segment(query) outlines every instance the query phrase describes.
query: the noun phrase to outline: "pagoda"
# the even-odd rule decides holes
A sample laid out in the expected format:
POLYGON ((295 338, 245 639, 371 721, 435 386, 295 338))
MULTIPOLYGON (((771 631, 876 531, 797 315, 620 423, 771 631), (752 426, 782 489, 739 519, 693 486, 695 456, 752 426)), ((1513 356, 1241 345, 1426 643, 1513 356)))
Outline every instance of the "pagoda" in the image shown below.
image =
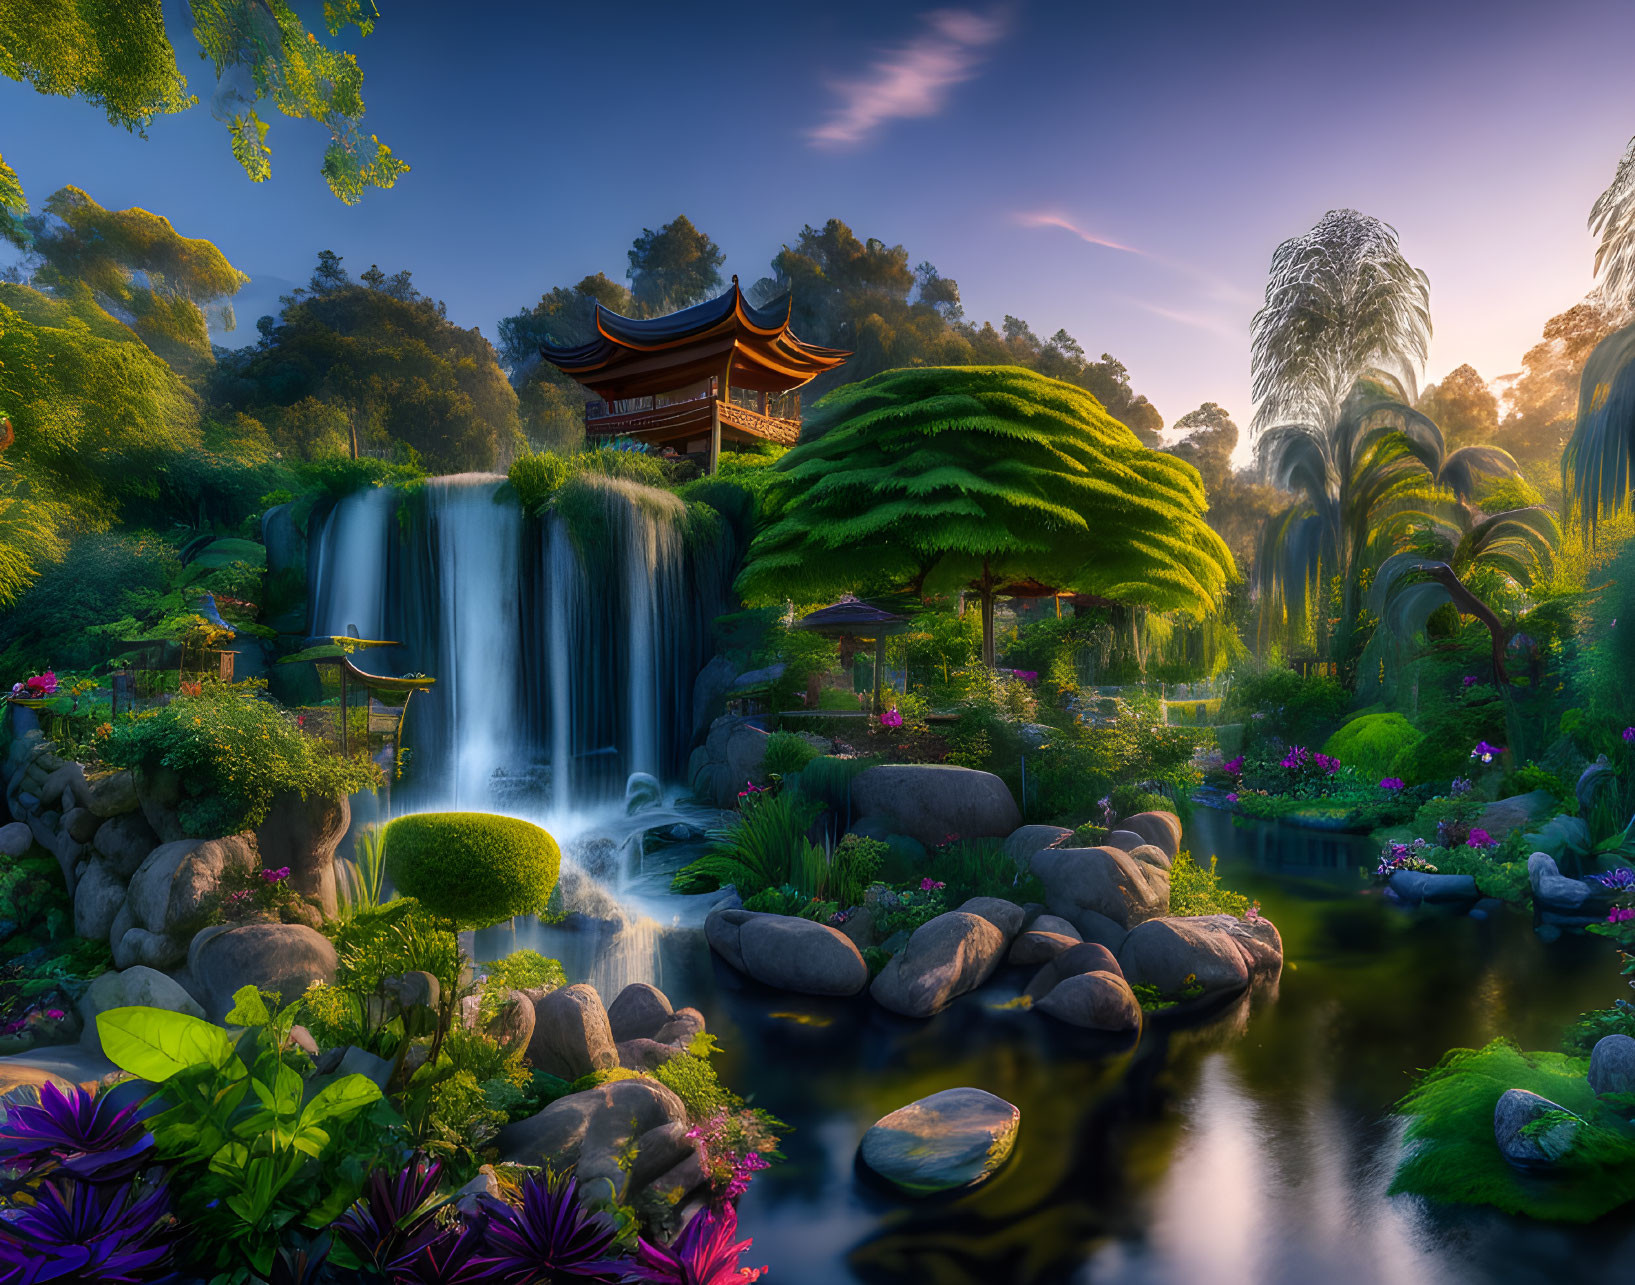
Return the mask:
POLYGON ((794 444, 800 431, 799 389, 817 376, 842 364, 852 353, 802 341, 789 330, 792 293, 762 308, 746 301, 735 276, 729 289, 716 298, 655 319, 631 319, 596 304, 594 339, 573 347, 541 346, 541 355, 590 391, 597 400, 586 402, 586 437, 627 437, 645 445, 668 446, 684 454, 707 455, 709 472, 715 472, 723 442, 794 444))

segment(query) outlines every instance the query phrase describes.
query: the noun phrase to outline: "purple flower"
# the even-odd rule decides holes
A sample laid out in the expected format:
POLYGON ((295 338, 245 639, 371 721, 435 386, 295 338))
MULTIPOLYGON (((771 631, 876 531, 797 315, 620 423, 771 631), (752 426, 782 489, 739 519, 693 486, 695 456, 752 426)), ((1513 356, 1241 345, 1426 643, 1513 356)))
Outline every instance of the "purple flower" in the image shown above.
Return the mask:
POLYGON ((1484 829, 1477 827, 1470 831, 1467 841, 1467 846, 1478 849, 1483 849, 1494 846, 1496 842, 1488 832, 1484 829))
POLYGON ((1478 676, 1473 674, 1468 674, 1463 677, 1462 681, 1463 687, 1468 688, 1474 686, 1480 681, 1478 676))
POLYGON ((769 1268, 746 1268, 739 1265, 740 1256, 753 1244, 751 1240, 734 1243, 737 1227, 736 1208, 729 1203, 716 1208, 705 1209, 691 1220, 670 1247, 655 1246, 644 1239, 638 1242, 638 1257, 632 1279, 652 1285, 749 1285, 767 1272, 769 1268))
POLYGON ((11 1206, 0 1220, 0 1272, 4 1279, 22 1282, 75 1280, 110 1285, 125 1285, 146 1280, 169 1258, 171 1248, 162 1235, 170 1229, 168 1192, 160 1185, 139 1198, 131 1187, 47 1182, 34 1191, 34 1204, 11 1206))
POLYGON ((87 1182, 124 1181, 140 1168, 154 1142, 141 1123, 135 1099, 123 1098, 133 1105, 120 1106, 121 1097, 109 1092, 92 1094, 77 1086, 66 1092, 49 1081, 40 1088, 38 1104, 21 1104, 7 1108, 0 1130, 0 1163, 12 1169, 26 1166, 41 1172, 42 1165, 87 1182))
POLYGON ((920 887, 920 891, 925 892, 929 892, 943 890, 947 885, 943 882, 934 880, 929 877, 923 877, 920 887))
POLYGON ((1627 867, 1620 867, 1607 873, 1589 876, 1612 891, 1627 891, 1635 887, 1635 871, 1627 867))
POLYGON ((902 728, 904 720, 901 712, 893 708, 883 712, 880 720, 883 727, 893 729, 902 728))
POLYGON ((1229 803, 1236 803, 1239 799, 1239 795, 1235 792, 1230 792, 1225 797, 1225 801, 1229 803))
POLYGON ((1608 914, 1606 922, 1614 925, 1629 922, 1635 919, 1635 908, 1621 907, 1614 907, 1608 914))
POLYGON ((1291 770, 1300 770, 1311 760, 1311 752, 1304 747, 1298 745, 1291 748, 1280 762, 1281 767, 1291 770))
POLYGON ((1379 786, 1380 789, 1393 792, 1397 792, 1405 789, 1405 783, 1401 778, 1391 777, 1380 779, 1379 786))
POLYGON ((269 885, 276 885, 285 881, 290 877, 290 867, 286 866, 276 869, 263 869, 262 876, 269 885))
POLYGON ((1635 742, 1635 727, 1626 727, 1622 733, 1622 739, 1627 743, 1635 742))
POLYGON ((1319 752, 1313 756, 1313 763, 1328 775, 1335 775, 1340 769, 1341 763, 1338 758, 1319 752))
POLYGON ((1483 764, 1491 763, 1496 757, 1504 752, 1502 747, 1494 746, 1483 740, 1471 752, 1471 760, 1480 760, 1483 764))
POLYGON ((607 1214, 589 1212, 580 1202, 575 1177, 547 1172, 542 1176, 530 1177, 524 1184, 517 1207, 490 1202, 484 1265, 494 1269, 498 1280, 513 1282, 542 1280, 584 1282, 611 1282, 623 1279, 626 1265, 618 1262, 617 1229, 607 1214))
POLYGON ((1013 670, 1012 673, 1015 678, 1025 684, 1032 684, 1036 682, 1038 677, 1037 671, 1031 671, 1013 670))
POLYGON ((1244 756, 1240 754, 1232 759, 1223 763, 1221 769, 1224 774, 1232 776, 1239 776, 1243 772, 1244 756))
POLYGON ((1454 797, 1459 797, 1469 792, 1473 787, 1473 782, 1467 778, 1456 778, 1450 783, 1449 796, 1454 797))

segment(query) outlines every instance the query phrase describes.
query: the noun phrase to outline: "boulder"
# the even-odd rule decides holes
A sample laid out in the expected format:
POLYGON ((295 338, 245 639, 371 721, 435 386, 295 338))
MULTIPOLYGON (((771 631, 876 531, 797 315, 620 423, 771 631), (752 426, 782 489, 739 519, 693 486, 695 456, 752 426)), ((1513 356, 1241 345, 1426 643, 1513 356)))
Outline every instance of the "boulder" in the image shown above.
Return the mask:
POLYGON ((716 654, 700 671, 694 681, 692 689, 692 735, 695 737, 704 732, 721 712, 725 696, 737 674, 737 666, 725 657, 716 654))
POLYGON ((1554 795, 1547 790, 1539 789, 1533 791, 1496 800, 1485 807, 1474 823, 1475 827, 1485 830, 1496 840, 1501 840, 1513 830, 1519 828, 1528 829, 1556 812, 1559 805, 1554 795))
POLYGON ((1108 971, 1091 971, 1065 977, 1034 1005, 1035 1009, 1067 1024, 1089 1030, 1109 1032, 1126 1032, 1140 1029, 1142 1022, 1141 1008, 1129 985, 1123 977, 1108 971))
POLYGON ((126 885, 99 857, 89 862, 83 874, 76 882, 74 894, 74 929, 78 936, 90 939, 107 938, 115 919, 126 900, 126 885))
POLYGON ((21 857, 27 853, 34 843, 33 832, 27 824, 22 822, 12 822, 0 826, 0 856, 11 858, 21 857))
POLYGON ((99 1014, 115 1008, 138 1006, 157 1008, 202 1018, 206 1015, 198 1002, 174 979, 154 969, 139 965, 120 971, 106 972, 92 981, 77 1003, 83 1026, 81 1043, 100 1050, 96 1019, 99 1014))
POLYGON ((1635 1094, 1635 1038, 1622 1034, 1611 1034, 1600 1039, 1592 1049, 1588 1077, 1590 1088, 1597 1094, 1635 1094))
POLYGON ((688 1136, 688 1127, 684 1122, 667 1121, 639 1136, 636 1141, 636 1156, 630 1170, 630 1186, 632 1190, 640 1190, 659 1177, 673 1169, 697 1150, 697 1143, 688 1136))
POLYGON ((1554 1102, 1526 1090, 1510 1089, 1501 1095, 1496 1104, 1494 1114, 1494 1132, 1496 1144, 1507 1162, 1518 1169, 1529 1172, 1549 1171, 1558 1167, 1571 1150, 1583 1121, 1554 1102), (1527 1134, 1526 1127, 1548 1114, 1558 1114, 1556 1123, 1527 1134))
POLYGON ((986 919, 1001 931, 1008 940, 1014 937, 1021 929, 1026 919, 1026 913, 1022 907, 1004 899, 991 897, 974 897, 968 899, 955 909, 960 912, 974 914, 986 919))
POLYGON ((650 1039, 673 1017, 673 1008, 667 996, 660 989, 645 983, 632 983, 621 990, 607 1010, 611 1032, 616 1043, 639 1039, 650 1039))
POLYGON ((858 994, 868 982, 868 968, 855 944, 835 928, 797 917, 730 909, 713 911, 705 920, 706 938, 712 949, 735 968, 774 988, 805 994, 843 996, 858 994))
POLYGON ((1051 914, 1040 914, 1027 925, 1030 931, 1051 933, 1071 937, 1075 942, 1081 939, 1076 929, 1067 920, 1051 914))
POLYGON ((99 828, 93 841, 93 849, 104 861, 112 872, 127 882, 154 849, 159 846, 159 839, 140 811, 132 811, 113 818, 99 828))
POLYGON ((636 1038, 616 1044, 616 1050, 620 1066, 633 1070, 650 1072, 685 1051, 677 1045, 662 1043, 652 1038, 636 1038))
POLYGON ((1036 1004, 1066 978, 1090 972, 1104 972, 1117 976, 1122 976, 1120 965, 1111 951, 1100 943, 1086 942, 1072 946, 1056 955, 1044 964, 1030 981, 1023 994, 1036 1004))
POLYGON ((655 1041, 685 1049, 699 1035, 706 1031, 705 1017, 696 1008, 685 1007, 676 1011, 653 1037, 655 1041))
POLYGON ((62 820, 62 829, 77 843, 87 844, 91 842, 103 820, 88 809, 81 807, 75 807, 64 812, 62 820))
POLYGON ((747 722, 741 722, 730 731, 726 743, 725 752, 726 783, 734 796, 749 783, 766 784, 764 765, 766 747, 770 737, 766 731, 747 722))
POLYGON ((187 837, 179 816, 178 808, 184 797, 181 776, 171 768, 156 764, 138 769, 133 773, 140 807, 144 817, 161 842, 165 844, 182 841, 187 837))
POLYGON ((295 1000, 315 982, 333 984, 338 960, 333 944, 319 932, 305 925, 265 923, 209 927, 196 935, 187 952, 188 971, 209 1019, 219 1021, 232 1009, 234 992, 247 984, 278 993, 285 1004, 295 1000))
POLYGON ((1582 858, 1588 854, 1592 845, 1588 826, 1584 818, 1561 815, 1552 818, 1536 831, 1525 832, 1524 839, 1533 851, 1545 853, 1555 860, 1571 857, 1582 858))
MULTIPOLYGON (((686 1110, 679 1097, 654 1079, 634 1078, 614 1081, 558 1099, 537 1114, 502 1128, 496 1140, 502 1157, 517 1163, 531 1165, 574 1166, 585 1198, 625 1199, 631 1192, 630 1176, 644 1167, 639 1143, 666 1125, 686 1125, 686 1110)), ((674 1151, 674 1138, 666 1133, 659 1144, 667 1155, 674 1151)))
POLYGON ((1278 976, 1282 963, 1282 941, 1274 925, 1262 918, 1252 923, 1223 914, 1191 917, 1168 917, 1151 920, 1133 928, 1116 954, 1123 973, 1132 985, 1151 985, 1164 995, 1178 995, 1194 984, 1202 986, 1204 998, 1241 991, 1257 978, 1278 976))
POLYGON ((1140 835, 1132 831, 1121 828, 1115 828, 1107 833, 1103 846, 1115 848, 1128 853, 1133 852, 1136 848, 1147 846, 1146 840, 1140 835))
POLYGON ((620 1065, 607 1013, 595 988, 583 983, 560 988, 545 995, 536 1002, 536 1020, 526 1056, 535 1069, 572 1081, 594 1071, 611 1069, 620 1065))
POLYGON ((1096 935, 1083 920, 1090 911, 1125 929, 1167 912, 1169 901, 1169 872, 1116 848, 1101 846, 1086 848, 1055 848, 1042 851, 1033 858, 1032 871, 1045 886, 1048 911, 1069 921, 1088 940, 1096 935))
POLYGON ((869 988, 876 1001, 891 1011, 910 1017, 929 1017, 945 1008, 954 998, 976 988, 990 977, 1004 956, 1006 935, 986 918, 967 912, 951 911, 935 917, 914 931, 901 951, 886 964, 869 988))
POLYGON ((1587 882, 1562 875, 1554 859, 1545 852, 1535 852, 1528 858, 1528 874, 1535 901, 1540 907, 1560 911, 1576 911, 1582 908, 1595 891, 1587 882))
POLYGON ((1062 827, 1035 824, 1021 826, 1006 838, 1002 851, 1022 870, 1028 870, 1035 854, 1046 848, 1059 846, 1071 839, 1072 831, 1062 827))
POLYGON ((889 818, 892 830, 928 846, 944 843, 950 835, 966 838, 1005 838, 1020 828, 1021 814, 1008 788, 999 777, 973 769, 947 765, 903 764, 872 767, 859 774, 852 783, 852 804, 855 816, 889 818))
POLYGON ((1161 811, 1148 811, 1131 816, 1119 823, 1120 829, 1133 832, 1141 837, 1145 843, 1158 847, 1171 862, 1179 854, 1182 835, 1182 827, 1179 818, 1173 813, 1161 811))
POLYGON ((1387 889, 1393 897, 1408 905, 1431 904, 1473 904, 1481 897, 1473 876, 1440 874, 1409 870, 1398 870, 1393 872, 1387 881, 1387 889))
POLYGON ((1016 938, 1009 950, 1007 961, 1010 965, 1035 966, 1048 962, 1080 942, 1076 933, 1070 936, 1058 933, 1031 929, 1016 938))
POLYGON ((135 780, 131 771, 121 770, 88 781, 85 806, 98 817, 106 820, 135 812, 140 807, 135 780))
POLYGON ((144 860, 129 882, 129 902, 136 926, 155 934, 174 934, 191 928, 216 894, 223 875, 230 871, 249 874, 262 868, 250 835, 240 835, 214 840, 185 839, 156 847, 144 860))
POLYGON ((482 1032, 508 1051, 524 1050, 529 1046, 537 1023, 536 1001, 519 991, 509 990, 502 997, 496 1014, 484 1027, 482 1032))
POLYGON ((934 1093, 886 1115, 866 1132, 860 1146, 861 1157, 869 1169, 905 1193, 923 1195, 970 1187, 983 1182, 1003 1164, 1013 1149, 1021 1121, 1018 1108, 995 1095, 974 1087, 958 1087, 934 1093))
POLYGON ((291 791, 274 796, 265 819, 254 835, 262 866, 269 869, 290 868, 290 885, 302 895, 314 899, 327 917, 335 915, 337 907, 334 867, 335 851, 351 824, 348 798, 312 794, 305 797, 291 791))

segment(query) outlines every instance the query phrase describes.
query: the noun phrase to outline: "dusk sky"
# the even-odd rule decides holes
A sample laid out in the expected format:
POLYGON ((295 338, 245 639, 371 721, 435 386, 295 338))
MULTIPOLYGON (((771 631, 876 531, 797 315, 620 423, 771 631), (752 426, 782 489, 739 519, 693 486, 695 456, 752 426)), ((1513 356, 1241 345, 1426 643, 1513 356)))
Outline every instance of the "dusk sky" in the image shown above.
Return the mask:
MULTIPOLYGON (((716 240, 747 285, 802 225, 837 217, 958 279, 969 318, 1024 317, 1042 337, 1064 327, 1092 354, 1114 353, 1169 422, 1207 399, 1249 419, 1248 327, 1274 246, 1333 208, 1352 206, 1396 225, 1409 260, 1430 274, 1435 331, 1429 378, 1469 360, 1489 379, 1514 370, 1546 320, 1589 289, 1594 246, 1584 220, 1635 128, 1635 5, 1609 2, 1048 4, 936 9, 922 4, 410 4, 383 0, 376 35, 347 41, 364 66, 368 125, 414 168, 395 188, 343 207, 317 173, 326 132, 270 112, 273 180, 251 185, 205 106, 155 123, 146 142, 108 125, 97 109, 0 80, 0 148, 35 203, 71 182, 108 207, 142 206, 168 216, 183 234, 212 238, 254 281, 239 299, 240 340, 327 247, 353 268, 404 268, 460 322, 494 337, 497 319, 597 269, 622 277, 632 236, 684 212, 716 240)), ((166 5, 184 71, 206 105, 213 86, 179 6, 166 5)), ((320 5, 296 5, 320 29, 320 5)))

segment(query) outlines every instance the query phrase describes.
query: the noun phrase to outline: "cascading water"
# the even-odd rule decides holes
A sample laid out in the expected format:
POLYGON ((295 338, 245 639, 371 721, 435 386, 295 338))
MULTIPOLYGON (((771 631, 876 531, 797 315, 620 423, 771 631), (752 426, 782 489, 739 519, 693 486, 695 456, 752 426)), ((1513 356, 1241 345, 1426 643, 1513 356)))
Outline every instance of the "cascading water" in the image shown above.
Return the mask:
POLYGON ((413 701, 405 733, 411 765, 393 792, 394 811, 458 809, 502 812, 538 821, 558 837, 569 865, 596 854, 570 882, 576 889, 605 885, 622 900, 598 894, 583 915, 598 926, 576 944, 538 926, 519 925, 493 939, 550 948, 601 984, 657 979, 660 926, 653 918, 674 919, 674 910, 648 889, 631 887, 647 829, 680 827, 695 832, 711 820, 703 810, 662 797, 657 781, 678 781, 693 737, 692 683, 712 652, 709 624, 726 606, 732 552, 727 537, 700 534, 679 496, 614 478, 580 477, 564 487, 554 508, 537 517, 525 516, 503 477, 462 475, 431 480, 410 492, 376 487, 347 497, 316 525, 311 564, 313 633, 396 639, 402 648, 357 653, 356 664, 382 673, 425 672, 438 681, 413 701))

